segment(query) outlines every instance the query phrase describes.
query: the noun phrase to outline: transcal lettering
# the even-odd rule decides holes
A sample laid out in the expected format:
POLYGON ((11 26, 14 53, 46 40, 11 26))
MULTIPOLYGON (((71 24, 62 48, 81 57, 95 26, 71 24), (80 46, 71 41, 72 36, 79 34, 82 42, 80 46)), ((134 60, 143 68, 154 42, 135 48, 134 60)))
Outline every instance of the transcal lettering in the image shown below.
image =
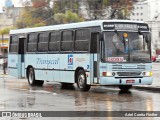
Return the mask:
POLYGON ((37 58, 37 64, 59 64, 59 58, 56 60, 46 60, 41 58, 37 58))

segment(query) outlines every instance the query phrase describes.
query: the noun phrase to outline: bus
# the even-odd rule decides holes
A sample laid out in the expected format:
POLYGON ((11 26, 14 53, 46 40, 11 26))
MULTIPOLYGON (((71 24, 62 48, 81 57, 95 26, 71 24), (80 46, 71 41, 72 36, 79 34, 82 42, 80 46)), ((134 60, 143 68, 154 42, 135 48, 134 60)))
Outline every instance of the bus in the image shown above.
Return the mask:
POLYGON ((149 28, 147 24, 143 22, 138 21, 124 20, 96 20, 94 21, 90 21, 75 23, 64 24, 47 26, 41 27, 29 28, 14 30, 10 30, 10 38, 8 60, 8 68, 9 74, 18 78, 27 78, 30 86, 36 86, 34 85, 42 86, 45 81, 49 81, 60 82, 64 86, 68 86, 72 85, 76 83, 80 91, 88 91, 91 86, 98 85, 106 86, 107 85, 115 85, 119 86, 120 90, 124 91, 128 91, 133 85, 151 85, 153 80, 152 75, 151 48, 151 37, 149 28))

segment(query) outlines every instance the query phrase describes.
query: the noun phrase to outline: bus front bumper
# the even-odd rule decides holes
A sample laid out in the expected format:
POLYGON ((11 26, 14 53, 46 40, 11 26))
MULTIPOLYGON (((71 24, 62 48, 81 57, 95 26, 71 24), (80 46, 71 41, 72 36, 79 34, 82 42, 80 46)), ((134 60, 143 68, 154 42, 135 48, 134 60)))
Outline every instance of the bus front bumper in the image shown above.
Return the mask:
POLYGON ((108 77, 101 77, 100 80, 100 85, 148 85, 152 84, 153 78, 154 77, 150 77, 136 78, 122 78, 108 77))

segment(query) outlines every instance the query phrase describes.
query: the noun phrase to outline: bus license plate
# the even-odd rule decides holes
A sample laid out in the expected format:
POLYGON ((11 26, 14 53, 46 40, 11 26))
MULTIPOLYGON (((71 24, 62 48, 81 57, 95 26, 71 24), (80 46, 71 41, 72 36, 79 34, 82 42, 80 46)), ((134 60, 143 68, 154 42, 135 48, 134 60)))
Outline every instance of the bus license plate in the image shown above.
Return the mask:
POLYGON ((135 83, 135 80, 126 80, 126 83, 135 83))

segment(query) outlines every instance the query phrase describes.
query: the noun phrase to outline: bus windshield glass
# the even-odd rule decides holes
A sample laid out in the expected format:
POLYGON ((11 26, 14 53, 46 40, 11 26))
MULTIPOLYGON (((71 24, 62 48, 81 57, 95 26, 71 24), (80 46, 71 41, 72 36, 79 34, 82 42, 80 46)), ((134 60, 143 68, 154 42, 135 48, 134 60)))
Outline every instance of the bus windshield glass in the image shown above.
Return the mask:
POLYGON ((111 32, 104 32, 104 48, 102 57, 105 62, 133 62, 140 63, 151 62, 150 57, 151 59, 150 50, 150 41, 149 41, 146 36, 150 33, 132 32, 126 32, 118 31, 115 31, 111 32))

